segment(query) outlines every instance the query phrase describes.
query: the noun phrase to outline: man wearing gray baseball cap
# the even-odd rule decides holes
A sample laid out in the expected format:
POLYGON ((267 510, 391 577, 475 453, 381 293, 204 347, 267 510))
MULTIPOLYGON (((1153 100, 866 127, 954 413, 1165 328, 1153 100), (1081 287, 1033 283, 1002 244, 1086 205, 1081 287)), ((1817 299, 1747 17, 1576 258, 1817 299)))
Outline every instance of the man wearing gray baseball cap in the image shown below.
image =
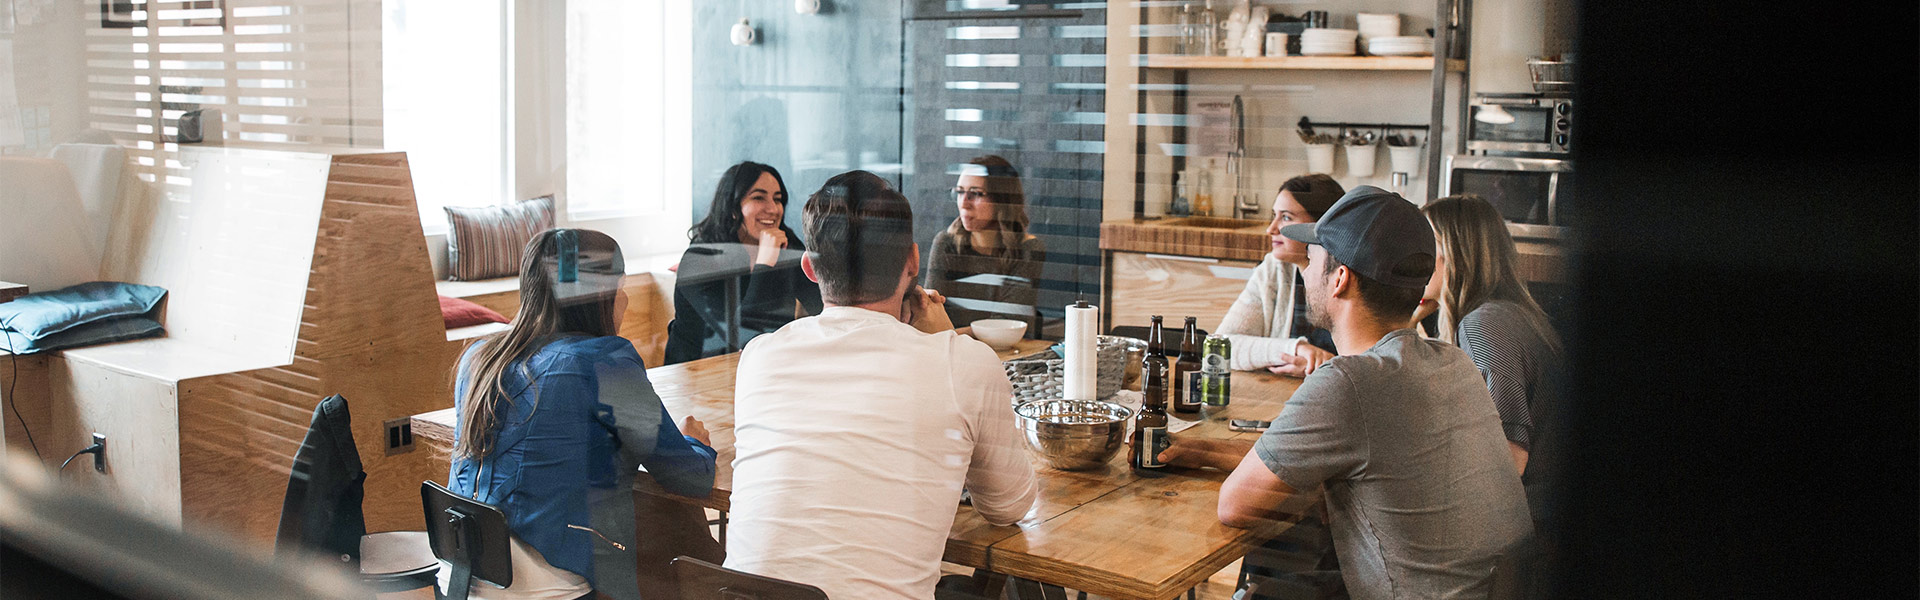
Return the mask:
POLYGON ((1215 467, 1233 472, 1221 487, 1218 514, 1225 525, 1245 527, 1303 512, 1324 486, 1328 519, 1347 591, 1354 598, 1485 598, 1496 558, 1532 532, 1520 478, 1512 465, 1496 409, 1474 363, 1459 347, 1420 337, 1408 323, 1434 267, 1436 243, 1428 222, 1414 205, 1394 193, 1364 185, 1347 193, 1316 223, 1285 226, 1281 234, 1309 244, 1309 266, 1302 270, 1311 323, 1330 330, 1340 353, 1307 377, 1249 453, 1246 442, 1179 440, 1161 457, 1175 465, 1215 467))

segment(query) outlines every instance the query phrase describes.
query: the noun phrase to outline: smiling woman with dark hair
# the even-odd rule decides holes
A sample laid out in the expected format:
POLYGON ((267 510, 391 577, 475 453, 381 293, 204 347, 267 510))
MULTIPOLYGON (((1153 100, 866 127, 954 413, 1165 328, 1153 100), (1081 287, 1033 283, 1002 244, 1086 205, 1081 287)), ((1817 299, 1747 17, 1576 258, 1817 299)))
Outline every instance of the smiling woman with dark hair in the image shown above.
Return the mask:
POLYGON ((688 230, 692 243, 679 264, 674 294, 674 319, 670 324, 664 364, 674 364, 730 352, 726 334, 727 279, 738 281, 740 317, 738 342, 743 345, 754 336, 777 329, 799 316, 817 314, 823 309, 818 286, 805 278, 796 267, 780 264, 780 257, 807 249, 797 234, 783 224, 788 197, 787 189, 777 170, 760 163, 743 162, 730 167, 718 182, 708 216, 688 230))

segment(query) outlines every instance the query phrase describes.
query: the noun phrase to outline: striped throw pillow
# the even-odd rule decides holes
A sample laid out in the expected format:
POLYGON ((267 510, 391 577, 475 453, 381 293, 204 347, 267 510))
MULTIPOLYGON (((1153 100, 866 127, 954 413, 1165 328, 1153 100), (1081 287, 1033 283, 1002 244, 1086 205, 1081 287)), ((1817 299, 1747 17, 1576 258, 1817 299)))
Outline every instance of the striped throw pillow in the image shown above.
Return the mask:
POLYGON ((548 195, 512 205, 484 207, 445 207, 449 225, 448 238, 448 279, 455 281, 471 281, 503 277, 517 276, 524 247, 537 234, 554 226, 554 196, 548 195))

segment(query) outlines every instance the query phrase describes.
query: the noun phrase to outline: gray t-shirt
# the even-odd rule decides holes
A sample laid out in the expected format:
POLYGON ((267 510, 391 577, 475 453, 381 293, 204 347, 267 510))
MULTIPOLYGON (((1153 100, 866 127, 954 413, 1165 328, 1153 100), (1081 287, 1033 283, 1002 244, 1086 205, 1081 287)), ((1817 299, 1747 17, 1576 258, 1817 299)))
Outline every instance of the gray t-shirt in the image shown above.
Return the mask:
POLYGON ((1296 490, 1309 491, 1325 485, 1330 524, 1348 590, 1352 598, 1483 598, 1498 554, 1531 531, 1527 505, 1490 395, 1474 363, 1458 348, 1405 329, 1389 333, 1365 353, 1332 358, 1306 378, 1255 447, 1256 453, 1278 477, 1296 490))

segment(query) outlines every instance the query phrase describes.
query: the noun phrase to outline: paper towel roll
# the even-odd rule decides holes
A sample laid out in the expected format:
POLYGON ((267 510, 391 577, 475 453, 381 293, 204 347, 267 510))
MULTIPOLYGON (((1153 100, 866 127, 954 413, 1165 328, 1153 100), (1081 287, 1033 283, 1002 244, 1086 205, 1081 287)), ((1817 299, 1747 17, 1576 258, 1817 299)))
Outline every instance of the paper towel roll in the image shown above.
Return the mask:
POLYGON ((1063 345, 1065 353, 1063 382, 1065 399, 1096 400, 1098 395, 1098 353, 1097 341, 1099 322, 1099 307, 1081 301, 1065 308, 1066 331, 1063 345))

